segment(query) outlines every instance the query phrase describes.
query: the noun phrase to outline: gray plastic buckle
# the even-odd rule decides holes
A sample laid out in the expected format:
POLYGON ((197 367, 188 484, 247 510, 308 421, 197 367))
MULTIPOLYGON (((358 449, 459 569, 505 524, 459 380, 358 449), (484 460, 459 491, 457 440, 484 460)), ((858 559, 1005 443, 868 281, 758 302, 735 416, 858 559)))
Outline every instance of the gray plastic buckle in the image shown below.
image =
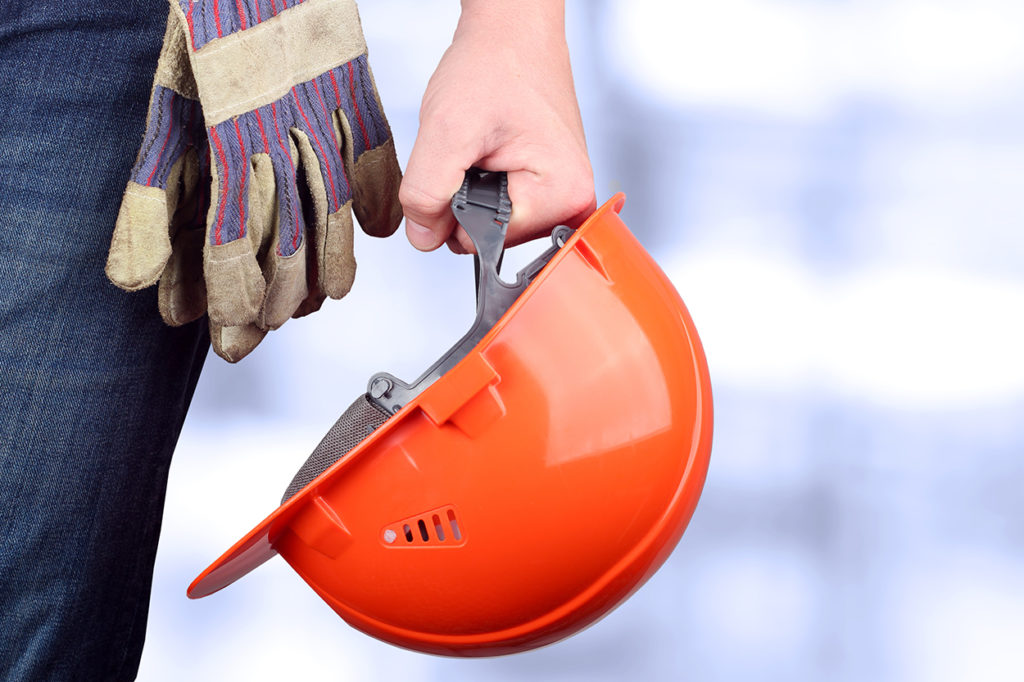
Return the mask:
POLYGON ((454 214, 475 245, 476 317, 469 331, 411 385, 386 372, 377 373, 369 380, 367 392, 369 400, 389 414, 394 414, 466 356, 512 305, 574 231, 567 226, 558 226, 552 233, 552 246, 518 272, 514 283, 506 283, 499 275, 507 226, 511 213, 511 204, 507 190, 506 172, 491 172, 470 168, 461 187, 450 202, 454 214))

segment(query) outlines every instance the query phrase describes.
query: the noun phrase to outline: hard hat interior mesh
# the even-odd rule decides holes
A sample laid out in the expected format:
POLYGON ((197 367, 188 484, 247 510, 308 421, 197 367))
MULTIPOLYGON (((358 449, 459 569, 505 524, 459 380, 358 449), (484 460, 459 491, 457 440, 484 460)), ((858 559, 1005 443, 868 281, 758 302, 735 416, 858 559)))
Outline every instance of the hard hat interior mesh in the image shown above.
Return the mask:
POLYGON ((372 403, 364 393, 350 405, 324 437, 299 470, 287 488, 282 499, 282 504, 345 455, 387 420, 389 415, 372 403))

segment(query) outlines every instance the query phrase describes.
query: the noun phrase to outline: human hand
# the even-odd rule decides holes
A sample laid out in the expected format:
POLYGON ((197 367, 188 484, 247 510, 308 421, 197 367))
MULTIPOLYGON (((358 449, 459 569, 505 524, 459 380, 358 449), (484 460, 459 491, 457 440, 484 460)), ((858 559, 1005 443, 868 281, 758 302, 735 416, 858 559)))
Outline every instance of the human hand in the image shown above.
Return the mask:
POLYGON ((558 224, 579 225, 596 207, 594 185, 564 35, 564 4, 547 0, 534 0, 512 3, 464 0, 461 17, 452 42, 427 85, 420 112, 420 127, 399 193, 409 240, 417 249, 430 251, 447 242, 454 252, 472 252, 472 242, 452 217, 450 201, 471 166, 508 172, 508 190, 514 207, 505 242, 510 246, 541 236, 558 224))

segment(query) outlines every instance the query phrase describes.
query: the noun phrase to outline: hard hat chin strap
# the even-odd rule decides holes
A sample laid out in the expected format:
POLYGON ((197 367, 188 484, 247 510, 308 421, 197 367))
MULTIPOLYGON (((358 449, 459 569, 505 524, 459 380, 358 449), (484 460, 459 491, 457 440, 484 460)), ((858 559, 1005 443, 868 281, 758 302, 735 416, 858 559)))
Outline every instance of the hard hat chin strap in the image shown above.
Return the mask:
POLYGON ((387 414, 394 414, 466 356, 504 314, 571 235, 571 228, 559 226, 552 233, 552 246, 517 273, 514 283, 507 283, 500 278, 499 271, 504 249, 505 235, 512 208, 507 189, 507 176, 505 172, 491 172, 470 168, 461 187, 450 202, 454 215, 475 245, 476 317, 469 331, 448 351, 411 385, 385 372, 375 374, 368 383, 367 398, 387 414))

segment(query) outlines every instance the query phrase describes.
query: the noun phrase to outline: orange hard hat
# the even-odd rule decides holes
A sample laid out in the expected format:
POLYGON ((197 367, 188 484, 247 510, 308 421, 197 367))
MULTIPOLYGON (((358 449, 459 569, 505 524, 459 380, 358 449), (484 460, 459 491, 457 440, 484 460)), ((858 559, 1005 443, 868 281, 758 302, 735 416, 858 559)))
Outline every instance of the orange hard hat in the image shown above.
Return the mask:
POLYGON ((496 275, 509 211, 504 174, 471 171, 453 202, 454 212, 477 246, 478 322, 453 349, 412 386, 381 373, 331 430, 292 483, 281 506, 200 575, 187 591, 193 599, 214 593, 279 553, 347 623, 377 638, 415 650, 445 655, 478 656, 519 652, 559 640, 596 621, 634 592, 664 562, 682 535, 697 503, 708 468, 712 428, 711 390, 705 358, 692 320, 672 284, 618 217, 625 196, 619 194, 596 211, 579 229, 557 228, 550 251, 522 271, 513 285, 496 275))

